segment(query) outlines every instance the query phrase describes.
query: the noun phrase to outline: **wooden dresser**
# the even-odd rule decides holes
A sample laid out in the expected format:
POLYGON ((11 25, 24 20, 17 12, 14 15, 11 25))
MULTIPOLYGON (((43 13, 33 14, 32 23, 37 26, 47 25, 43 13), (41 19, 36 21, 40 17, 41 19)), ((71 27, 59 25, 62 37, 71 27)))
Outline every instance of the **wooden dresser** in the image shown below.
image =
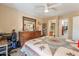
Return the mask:
POLYGON ((33 31, 31 32, 19 32, 19 37, 21 44, 22 47, 24 43, 29 40, 36 38, 41 37, 41 31, 33 31))

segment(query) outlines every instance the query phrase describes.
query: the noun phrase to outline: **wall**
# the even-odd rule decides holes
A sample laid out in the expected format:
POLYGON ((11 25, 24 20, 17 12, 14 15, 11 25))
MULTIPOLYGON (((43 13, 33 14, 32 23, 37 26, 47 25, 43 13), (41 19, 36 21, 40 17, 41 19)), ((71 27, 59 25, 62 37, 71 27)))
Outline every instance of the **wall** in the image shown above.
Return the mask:
POLYGON ((72 17, 68 17, 68 38, 71 39, 72 39, 72 35, 73 29, 73 21, 72 17))
POLYGON ((22 18, 23 16, 28 17, 34 18, 38 20, 39 19, 31 16, 29 16, 29 15, 15 9, 7 7, 7 6, 0 5, 0 32, 11 32, 12 29, 16 29, 16 31, 22 31, 23 25, 23 19, 22 18))
POLYGON ((62 16, 55 16, 44 18, 45 20, 46 18, 46 22, 48 26, 48 21, 51 20, 52 20, 56 19, 57 21, 56 36, 60 36, 62 34, 60 32, 61 30, 59 26, 59 21, 60 23, 61 19, 67 18, 68 20, 68 39, 73 39, 73 17, 78 16, 79 16, 79 12, 73 12, 73 13, 61 15, 62 16))
POLYGON ((28 16, 30 15, 24 13, 20 11, 18 11, 14 9, 4 6, 0 5, 0 32, 11 32, 12 29, 16 29, 16 31, 22 31, 22 25, 23 27, 22 20, 23 15, 24 16, 33 18, 37 19, 36 24, 36 28, 37 30, 41 30, 42 29, 41 25, 42 26, 41 24, 44 22, 47 23, 48 26, 48 20, 51 20, 56 19, 57 21, 57 25, 56 36, 59 36, 59 22, 58 24, 59 20, 59 19, 66 18, 68 18, 68 23, 69 21, 68 26, 68 30, 69 28, 68 33, 69 34, 68 37, 70 39, 72 39, 72 37, 73 25, 72 27, 73 23, 72 20, 73 22, 73 17, 75 16, 79 16, 79 12, 76 12, 64 15, 51 17, 48 17, 44 19, 40 20, 40 18, 36 18, 32 16, 28 16))
MULTIPOLYGON (((72 13, 61 16, 60 15, 60 19, 67 18, 68 20, 68 39, 73 39, 73 17, 78 16, 79 16, 79 12, 74 12, 72 13)), ((77 22, 76 21, 76 23, 77 23, 77 22)))

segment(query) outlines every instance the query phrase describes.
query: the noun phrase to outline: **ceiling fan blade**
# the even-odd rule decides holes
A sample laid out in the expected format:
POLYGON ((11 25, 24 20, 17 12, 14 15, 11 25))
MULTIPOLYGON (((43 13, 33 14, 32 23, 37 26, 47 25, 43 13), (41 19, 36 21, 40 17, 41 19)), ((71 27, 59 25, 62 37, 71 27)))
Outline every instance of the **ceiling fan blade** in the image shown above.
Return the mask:
POLYGON ((63 4, 55 4, 48 7, 50 10, 50 8, 54 8, 59 6, 63 4))
POLYGON ((47 4, 45 4, 45 10, 43 11, 48 12, 49 11, 48 8, 47 4))
POLYGON ((48 7, 46 3, 45 5, 45 9, 48 9, 48 7))

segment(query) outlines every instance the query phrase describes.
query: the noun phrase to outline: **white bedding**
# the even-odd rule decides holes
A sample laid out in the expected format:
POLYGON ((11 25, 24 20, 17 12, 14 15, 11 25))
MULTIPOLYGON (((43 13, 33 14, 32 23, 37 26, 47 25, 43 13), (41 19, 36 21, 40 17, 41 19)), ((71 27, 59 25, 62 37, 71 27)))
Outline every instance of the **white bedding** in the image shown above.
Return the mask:
POLYGON ((68 48, 72 48, 70 47, 68 42, 72 42, 72 41, 68 41, 67 43, 65 43, 66 41, 64 40, 65 41, 61 40, 60 41, 58 40, 58 42, 53 40, 53 37, 51 41, 51 38, 47 37, 36 38, 36 39, 30 40, 25 43, 24 46, 22 47, 21 51, 24 52, 26 54, 32 55, 33 57, 34 55, 39 55, 39 56, 51 56, 54 55, 54 56, 66 56, 66 53, 71 54, 71 52, 74 52, 72 54, 74 54, 74 55, 79 55, 79 52, 74 51, 74 50, 68 48), (57 44, 55 45, 53 44, 54 42, 58 43, 58 42, 65 43, 66 44, 58 45, 57 44), (27 47, 29 47, 31 50, 28 49, 27 47), (55 51, 55 52, 52 52, 52 51, 55 51), (41 44, 40 42, 42 42, 41 44), (33 52, 32 52, 33 49, 33 52), (43 39, 45 39, 43 40, 43 39), (48 40, 46 41, 46 40, 48 40), (47 43, 47 42, 49 42, 47 43), (49 38, 49 39, 48 38, 49 38), (50 39, 50 40, 49 40, 50 39), (45 41, 45 42, 44 42, 45 41), (62 42, 63 41, 63 42, 62 42), (29 51, 29 52, 28 51, 29 51))
POLYGON ((50 49, 48 45, 49 44, 36 44, 34 43, 38 43, 42 41, 43 40, 39 40, 35 39, 36 40, 31 40, 25 43, 25 45, 29 46, 30 48, 36 52, 41 56, 52 56, 51 50, 50 49))

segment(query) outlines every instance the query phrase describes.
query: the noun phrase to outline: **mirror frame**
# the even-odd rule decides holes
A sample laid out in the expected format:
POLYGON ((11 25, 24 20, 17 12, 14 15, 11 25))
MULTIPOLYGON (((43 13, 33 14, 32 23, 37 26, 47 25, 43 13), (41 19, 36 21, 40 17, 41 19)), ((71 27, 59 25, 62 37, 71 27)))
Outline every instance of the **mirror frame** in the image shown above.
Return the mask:
POLYGON ((33 30, 34 32, 36 30, 36 19, 31 18, 23 16, 23 31, 27 31, 25 30, 24 29, 24 21, 28 21, 33 22, 35 23, 35 27, 34 25, 33 30))

